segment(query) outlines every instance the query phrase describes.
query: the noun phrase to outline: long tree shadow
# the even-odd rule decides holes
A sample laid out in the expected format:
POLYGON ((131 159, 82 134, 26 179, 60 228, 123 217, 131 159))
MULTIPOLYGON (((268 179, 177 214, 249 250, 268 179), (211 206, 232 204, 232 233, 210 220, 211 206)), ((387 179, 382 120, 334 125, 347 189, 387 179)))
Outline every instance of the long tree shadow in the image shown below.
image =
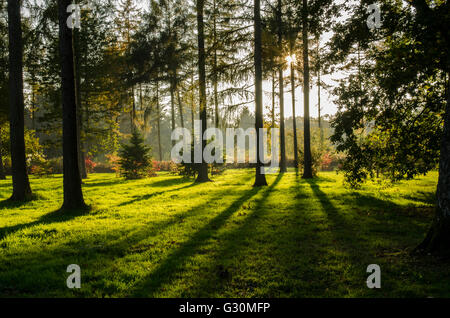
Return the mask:
POLYGON ((133 297, 150 296, 157 292, 160 287, 169 282, 180 272, 183 271, 183 267, 190 257, 194 256, 201 247, 205 245, 208 241, 244 203, 256 195, 262 188, 254 188, 247 191, 227 208, 216 216, 193 235, 175 251, 172 254, 168 255, 164 261, 142 281, 135 287, 132 293, 133 297))
POLYGON ((171 178, 158 181, 148 184, 149 187, 169 187, 177 185, 181 185, 187 183, 191 183, 195 180, 193 179, 178 177, 173 177, 175 178, 171 178))
POLYGON ((69 221, 78 217, 84 216, 90 212, 92 208, 88 208, 83 210, 67 212, 59 209, 46 214, 41 217, 35 221, 27 223, 14 225, 15 226, 9 226, 0 228, 0 240, 3 240, 7 236, 15 233, 24 229, 30 228, 39 225, 45 225, 55 223, 60 223, 69 221))
MULTIPOLYGON (((321 205, 322 206, 322 210, 326 215, 328 220, 331 221, 331 227, 329 228, 336 241, 336 247, 340 247, 346 253, 350 256, 354 255, 358 251, 367 251, 367 246, 370 242, 361 242, 360 232, 366 230, 359 221, 353 222, 348 221, 344 215, 345 211, 339 209, 334 205, 325 192, 320 189, 320 181, 314 180, 306 180, 306 182, 310 187, 314 195, 321 205)), ((372 207, 376 205, 380 207, 393 206, 381 200, 371 197, 366 197, 358 193, 352 193, 350 197, 346 199, 349 205, 363 208, 368 206, 372 207)))
POLYGON ((1 201, 0 202, 0 210, 5 209, 10 209, 19 208, 29 203, 31 201, 13 201, 8 198, 1 201))
POLYGON ((156 196, 163 195, 168 193, 180 191, 186 189, 199 185, 195 183, 194 183, 178 188, 155 192, 143 195, 133 196, 133 199, 122 203, 118 205, 120 207, 132 204, 137 202, 144 201, 148 200, 156 196))
POLYGON ((89 182, 90 180, 88 179, 83 181, 83 182, 82 186, 88 188, 94 187, 109 186, 121 184, 125 184, 130 181, 123 178, 121 179, 116 178, 118 179, 113 179, 110 181, 91 182, 89 182))
POLYGON ((30 203, 31 202, 37 200, 42 199, 41 195, 40 195, 36 193, 32 193, 31 197, 27 199, 19 201, 15 200, 12 200, 10 197, 6 199, 0 201, 0 210, 5 209, 10 209, 19 208, 30 203))
MULTIPOLYGON (((50 252, 52 256, 50 260, 45 253, 20 254, 13 260, 8 258, 6 266, 12 266, 13 262, 17 263, 16 269, 26 268, 27 274, 38 276, 43 267, 48 272, 53 268, 56 272, 73 260, 67 260, 68 257, 76 257, 92 268, 104 268, 104 275, 110 274, 111 270, 120 258, 130 254, 144 252, 152 248, 152 244, 144 244, 140 242, 156 236, 172 226, 183 226, 186 222, 187 218, 196 216, 199 210, 205 210, 214 199, 210 199, 201 204, 168 216, 160 221, 151 221, 126 234, 116 231, 112 231, 99 243, 94 235, 80 240, 75 240, 65 244, 46 248, 46 252, 50 252), (29 264, 34 264, 30 268, 29 264)), ((70 220, 72 216, 58 216, 56 211, 44 216, 39 220, 25 225, 21 225, 8 228, 12 230, 18 230, 35 225, 48 223, 52 221, 61 222, 70 220)), ((108 284, 104 284, 103 280, 91 283, 93 289, 99 290, 105 295, 112 295, 118 291, 108 284)), ((34 286, 29 286, 26 282, 14 288, 16 295, 36 293, 34 286)), ((46 284, 58 288, 62 287, 58 276, 49 276, 46 284)), ((7 289, 11 281, 0 281, 0 297, 2 293, 2 287, 7 289)), ((222 197, 230 195, 229 190, 216 193, 222 197)), ((93 296, 91 294, 84 294, 81 289, 77 295, 93 296)), ((0 263, 0 268, 5 268, 5 263, 0 263)), ((93 280, 88 275, 85 280, 93 280)), ((53 234, 49 230, 49 235, 53 234)))
POLYGON ((387 199, 381 199, 370 195, 357 192, 350 192, 346 195, 341 195, 339 199, 343 201, 347 207, 351 207, 354 211, 346 211, 342 209, 338 209, 321 189, 318 182, 313 180, 307 181, 316 198, 320 203, 329 220, 332 222, 332 232, 346 250, 350 254, 360 251, 368 252, 367 248, 372 245, 372 241, 376 241, 380 239, 385 239, 385 234, 392 234, 401 235, 406 228, 398 229, 396 223, 402 224, 407 223, 410 230, 420 231, 420 226, 414 220, 424 220, 428 218, 428 215, 415 213, 414 208, 401 206, 387 199), (348 220, 345 215, 350 215, 348 220), (414 214, 414 218, 409 217, 414 214), (409 212, 412 208, 413 212, 409 212))
MULTIPOLYGON (((165 190, 163 191, 154 192, 147 194, 134 196, 132 200, 127 201, 120 204, 117 206, 124 206, 132 204, 137 202, 144 201, 148 200, 156 196, 163 195, 167 193, 175 192, 202 185, 193 181, 195 180, 185 178, 180 179, 170 179, 166 180, 158 181, 149 185, 152 187, 166 187, 176 185, 190 183, 186 185, 178 188, 165 190)), ((247 176, 241 179, 245 181, 249 180, 251 177, 247 176)))
MULTIPOLYGON (((198 291, 208 296, 212 295, 216 291, 222 288, 224 282, 228 282, 231 278, 231 274, 226 266, 224 266, 224 262, 228 259, 239 256, 244 247, 243 242, 249 239, 253 239, 255 234, 258 222, 267 212, 263 208, 271 193, 281 181, 285 174, 283 173, 279 173, 273 183, 268 188, 262 188, 261 198, 256 201, 256 205, 251 207, 252 212, 249 212, 246 216, 245 220, 235 229, 227 233, 220 238, 221 242, 220 249, 216 251, 213 258, 215 261, 209 265, 209 276, 206 276, 207 273, 203 273, 204 277, 199 277, 195 285, 195 292, 198 291)), ((189 297, 202 297, 202 295, 190 294, 189 297)))

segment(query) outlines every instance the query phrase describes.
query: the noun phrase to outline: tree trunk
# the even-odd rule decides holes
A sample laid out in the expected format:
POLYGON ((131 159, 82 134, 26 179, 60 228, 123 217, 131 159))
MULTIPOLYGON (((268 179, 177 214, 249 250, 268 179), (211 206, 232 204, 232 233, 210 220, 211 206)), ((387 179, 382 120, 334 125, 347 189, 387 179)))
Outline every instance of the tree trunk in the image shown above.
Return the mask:
POLYGON ((310 84, 309 82, 310 78, 309 69, 309 60, 308 37, 308 5, 307 0, 303 0, 303 8, 302 12, 303 24, 302 32, 303 38, 303 47, 304 69, 304 171, 303 178, 308 179, 313 177, 312 170, 311 145, 310 147, 310 126, 309 103, 309 88, 310 84))
POLYGON ((276 77, 275 72, 273 72, 272 77, 272 107, 271 114, 272 124, 272 128, 275 128, 275 75, 276 77))
POLYGON ((318 98, 318 123, 320 135, 320 146, 322 150, 324 142, 324 137, 322 124, 321 113, 321 70, 320 49, 320 37, 318 34, 317 39, 317 55, 318 61, 317 78, 318 98))
POLYGON ((136 110, 135 95, 134 84, 131 88, 132 103, 131 118, 131 130, 133 133, 136 129, 136 110))
MULTIPOLYGON (((194 84, 194 76, 192 73, 191 78, 191 128, 191 136, 193 136, 191 145, 192 149, 195 149, 195 105, 194 84)), ((195 177, 195 172, 197 168, 194 161, 195 161, 195 156, 193 151, 191 151, 191 158, 192 168, 194 171, 194 179, 195 177)))
POLYGON ((195 118, 195 104, 194 85, 194 76, 192 73, 191 78, 191 132, 192 136, 194 136, 195 124, 194 126, 195 118))
POLYGON ((178 88, 177 91, 177 95, 178 105, 180 116, 181 129, 185 127, 184 122, 183 107, 181 98, 180 93, 178 88))
POLYGON ((67 7, 71 4, 71 0, 58 0, 59 26, 59 43, 62 85, 63 128, 63 167, 64 201, 62 209, 67 210, 82 209, 86 208, 83 197, 81 185, 81 179, 79 171, 77 141, 77 122, 76 99, 76 86, 74 70, 74 55, 72 43, 72 30, 68 28, 66 22, 69 16, 67 12, 67 7))
POLYGON ((76 81, 76 96, 77 118, 77 147, 79 156, 79 160, 80 176, 83 180, 87 178, 87 173, 85 163, 85 157, 82 148, 81 134, 82 130, 82 113, 81 74, 81 54, 79 46, 79 30, 74 29, 73 35, 73 44, 75 60, 75 64, 74 69, 76 81))
POLYGON ((214 0, 213 3, 213 43, 214 47, 213 72, 213 78, 214 96, 215 118, 215 128, 219 128, 220 123, 219 114, 218 90, 218 84, 217 63, 217 36, 216 15, 216 0, 214 0))
POLYGON ((263 186, 267 185, 265 174, 260 170, 264 169, 264 165, 261 160, 262 159, 260 154, 264 154, 264 145, 260 131, 263 126, 263 108, 262 71, 262 34, 260 10, 260 0, 254 0, 254 50, 255 78, 255 125, 257 137, 257 159, 255 180, 254 187, 263 186))
MULTIPOLYGON (((297 172, 299 162, 298 155, 298 151, 297 130, 296 120, 295 103, 295 78, 294 61, 292 61, 290 66, 290 70, 291 74, 290 73, 291 81, 291 91, 292 101, 293 123, 293 127, 294 149, 294 166, 297 172)), ((291 57, 293 52, 291 48, 291 57)))
POLYGON ((32 127, 32 128, 35 132, 36 130, 35 113, 35 103, 36 105, 35 97, 34 82, 36 81, 33 81, 31 89, 32 91, 31 111, 32 127))
MULTIPOLYGON (((286 161, 285 140, 285 132, 284 109, 284 89, 283 66, 283 57, 281 56, 281 58, 278 73, 279 71, 279 84, 280 118, 280 172, 283 173, 287 171, 286 161)), ((282 5, 281 0, 278 0, 277 18, 278 22, 278 45, 281 55, 283 50, 282 41, 283 32, 282 23, 282 5)))
MULTIPOLYGON (((6 180, 6 175, 4 170, 3 157, 2 153, 0 151, 0 180, 6 180)), ((1 134, 1 126, 0 128, 0 136, 1 134)))
POLYGON ((15 201, 20 201, 32 199, 32 194, 27 173, 24 134, 24 108, 23 85, 23 50, 20 6, 20 2, 16 0, 8 0, 8 18, 9 40, 9 80, 10 90, 9 94, 10 127, 11 156, 12 166, 13 193, 10 200, 15 201))
POLYGON ((210 181, 208 174, 208 164, 204 161, 203 152, 206 146, 206 140, 204 140, 203 136, 207 126, 206 93, 206 76, 205 57, 204 34, 204 0, 197 0, 196 7, 197 11, 198 45, 198 53, 199 85, 200 112, 201 130, 201 142, 202 158, 202 162, 199 166, 198 172, 198 176, 195 182, 206 182, 210 181))
MULTIPOLYGON (((174 131, 176 127, 175 120, 175 87, 174 80, 172 77, 170 85, 170 94, 171 112, 171 126, 172 132, 174 131)), ((173 139, 172 142, 172 148, 175 144, 175 142, 173 139)))
POLYGON ((447 102, 444 120, 444 131, 442 136, 440 156, 439 179, 437 189, 437 202, 436 213, 431 227, 425 239, 415 250, 421 253, 429 253, 438 256, 447 258, 450 257, 450 99, 449 88, 447 83, 447 102))
POLYGON ((161 114, 160 110, 159 93, 159 83, 157 80, 156 85, 156 97, 157 117, 157 126, 158 142, 159 160, 161 161, 163 160, 162 156, 161 139, 161 114))

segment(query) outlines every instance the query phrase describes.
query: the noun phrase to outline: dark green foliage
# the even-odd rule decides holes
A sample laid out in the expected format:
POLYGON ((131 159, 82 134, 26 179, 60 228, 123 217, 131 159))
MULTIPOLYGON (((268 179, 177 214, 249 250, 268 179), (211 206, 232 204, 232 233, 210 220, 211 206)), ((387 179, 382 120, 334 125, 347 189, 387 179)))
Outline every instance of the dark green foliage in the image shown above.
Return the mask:
POLYGON ((138 131, 134 131, 131 136, 129 144, 122 144, 120 152, 120 159, 119 164, 121 168, 121 175, 128 179, 140 179, 146 177, 150 175, 152 171, 152 164, 150 152, 151 148, 144 144, 144 139, 138 131))
MULTIPOLYGON (((346 153, 347 157, 343 164, 346 180, 352 186, 357 186, 371 176, 383 174, 392 180, 409 179, 436 168, 439 160, 440 140, 443 129, 443 115, 446 105, 446 79, 445 68, 447 48, 445 42, 439 39, 441 32, 436 25, 430 27, 433 31, 427 32, 420 15, 413 12, 411 8, 384 2, 381 9, 385 13, 383 27, 372 32, 364 25, 367 17, 364 6, 354 9, 352 20, 336 27, 331 53, 335 58, 345 56, 345 71, 353 70, 352 74, 334 90, 338 111, 332 124, 334 133, 331 139, 337 146, 338 150, 346 153), (356 25, 364 27, 355 33, 356 25)), ((437 21, 445 19, 442 6, 434 11, 437 21)))

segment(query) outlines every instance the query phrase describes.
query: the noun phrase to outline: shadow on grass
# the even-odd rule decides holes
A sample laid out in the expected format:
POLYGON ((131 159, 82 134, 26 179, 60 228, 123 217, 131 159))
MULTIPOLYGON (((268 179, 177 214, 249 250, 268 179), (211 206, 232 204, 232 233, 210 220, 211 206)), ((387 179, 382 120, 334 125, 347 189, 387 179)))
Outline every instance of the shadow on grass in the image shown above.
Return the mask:
POLYGON ((168 255, 164 261, 135 287, 132 293, 133 297, 151 296, 160 288, 165 284, 170 282, 179 273, 183 271, 183 267, 190 257, 194 256, 202 246, 206 245, 208 241, 226 222, 244 203, 256 195, 262 189, 258 187, 247 191, 227 208, 211 220, 198 231, 194 234, 176 250, 172 253, 168 255))
MULTIPOLYGON (((78 238, 62 245, 50 246, 38 253, 24 253, 16 255, 13 259, 4 260, 0 259, 0 268, 11 267, 11 273, 0 273, 0 297, 7 295, 11 296, 40 295, 41 291, 39 286, 35 286, 30 279, 22 279, 18 284, 14 278, 17 273, 26 272, 27 277, 42 277, 42 272, 45 268, 46 284, 54 287, 53 291, 58 291, 60 296, 67 294, 67 288, 62 284, 59 276, 50 273, 58 272, 72 262, 74 257, 87 266, 93 268, 104 268, 95 274, 107 277, 122 257, 136 253, 144 253, 154 248, 153 243, 142 242, 157 236, 170 227, 183 227, 187 219, 198 215, 198 211, 206 210, 214 199, 206 200, 201 204, 171 215, 160 221, 152 221, 142 225, 135 230, 123 232, 117 231, 110 231, 107 236, 99 243, 97 236, 90 236, 78 238)), ((60 215, 55 211, 44 216, 40 220, 27 224, 2 229, 12 232, 35 225, 48 223, 69 221, 77 215, 60 215)), ((118 292, 115 286, 108 284, 103 280, 91 282, 91 287, 103 295, 113 295, 118 292)), ((77 295, 92 296, 96 297, 100 294, 93 295, 91 289, 84 290, 72 290, 77 295)), ((231 193, 226 190, 217 193, 220 197, 225 197, 231 193)))
POLYGON ((415 192, 414 195, 403 195, 403 198, 413 201, 426 204, 435 204, 436 202, 436 193, 435 191, 427 192, 421 191, 417 191, 419 192, 415 192))
POLYGON ((26 199, 21 201, 13 200, 10 198, 0 201, 0 210, 5 209, 10 209, 19 208, 31 202, 36 200, 45 199, 41 195, 36 193, 32 193, 31 198, 26 199))
MULTIPOLYGON (((149 183, 144 186, 147 187, 167 187, 179 185, 195 181, 193 179, 178 177, 179 178, 174 177, 174 178, 167 179, 149 183)), ((127 180, 124 178, 116 178, 109 181, 91 182, 84 182, 82 187, 96 187, 116 185, 130 183, 134 181, 139 181, 139 179, 135 180, 127 180)), ((90 181, 88 179, 84 181, 90 181)), ((148 179, 149 181, 152 179, 148 179)))
MULTIPOLYGON (((220 248, 213 256, 214 262, 209 265, 210 275, 209 277, 204 273, 203 277, 199 277, 194 292, 199 291, 210 297, 215 292, 222 288, 224 282, 228 282, 232 278, 228 268, 223 264, 229 259, 238 255, 243 249, 249 247, 243 242, 254 239, 257 231, 257 221, 261 219, 268 211, 263 211, 263 206, 268 199, 271 193, 276 187, 285 175, 284 173, 279 173, 273 183, 266 188, 258 187, 254 189, 261 190, 261 198, 256 201, 256 205, 251 207, 252 211, 247 214, 245 220, 235 229, 227 233, 220 238, 221 243, 220 248)), ((195 294, 188 297, 203 297, 203 296, 195 294)), ((262 244, 260 241, 258 244, 262 244)))
POLYGON ((167 191, 160 191, 138 196, 133 196, 133 199, 125 202, 120 203, 118 206, 120 207, 132 204, 137 202, 144 201, 148 200, 156 196, 161 195, 168 193, 175 192, 185 189, 193 187, 197 185, 198 184, 194 183, 179 188, 166 190, 167 191))
POLYGON ((83 182, 82 186, 85 187, 94 187, 109 186, 114 185, 123 184, 128 182, 129 181, 123 178, 115 178, 117 179, 113 179, 110 181, 92 182, 87 182, 89 183, 85 182, 90 180, 89 179, 83 180, 83 182))
MULTIPOLYGON (((416 207, 402 206, 397 204, 389 200, 384 200, 370 195, 357 192, 349 192, 348 195, 342 195, 338 198, 343 201, 344 207, 336 208, 326 194, 320 188, 318 180, 308 180, 307 182, 311 188, 315 196, 321 205, 328 218, 332 223, 331 231, 336 239, 349 255, 355 255, 355 253, 370 253, 375 254, 376 250, 368 251, 367 248, 376 249, 376 241, 385 241, 389 238, 391 247, 400 246, 406 243, 399 243, 407 240, 406 236, 413 237, 413 233, 417 233, 421 231, 421 226, 420 222, 426 222, 430 215, 417 213, 416 207), (346 211, 346 207, 353 210, 346 211), (345 215, 349 215, 348 219, 345 215)), ((415 246, 415 243, 411 243, 411 246, 415 246)))
MULTIPOLYGON (((91 207, 86 207, 86 209, 76 210, 65 210, 59 209, 49 213, 45 214, 35 221, 28 223, 20 224, 12 226, 0 228, 0 240, 4 239, 7 235, 13 234, 21 230, 33 227, 33 226, 50 224, 57 223, 66 222, 81 216, 87 215, 91 211, 91 207)), ((16 206, 9 205, 10 208, 15 207, 20 207, 20 205, 16 206)))
POLYGON ((154 182, 153 182, 147 185, 150 187, 169 187, 177 185, 179 185, 187 183, 192 183, 196 180, 194 179, 187 178, 181 177, 173 177, 175 178, 171 178, 154 182))

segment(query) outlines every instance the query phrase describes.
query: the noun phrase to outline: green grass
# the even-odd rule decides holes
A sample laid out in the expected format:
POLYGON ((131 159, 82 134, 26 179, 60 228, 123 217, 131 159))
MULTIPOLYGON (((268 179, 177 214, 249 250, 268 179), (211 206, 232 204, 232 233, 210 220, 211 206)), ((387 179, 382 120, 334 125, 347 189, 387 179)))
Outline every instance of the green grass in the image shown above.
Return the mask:
MULTIPOLYGON (((6 297, 304 297, 450 297, 450 268, 448 264, 429 258, 413 258, 407 253, 423 239, 432 218, 437 173, 395 185, 371 183, 356 191, 344 188, 342 176, 335 173, 321 173, 319 178, 309 181, 302 180, 293 173, 268 176, 269 187, 252 189, 253 171, 230 170, 211 183, 195 185, 189 180, 167 175, 136 181, 125 181, 109 174, 91 175, 83 186, 86 200, 93 208, 86 214, 62 214, 57 211, 62 202, 62 180, 61 176, 39 179, 31 177, 32 188, 40 199, 20 205, 0 203, 0 296, 6 297), (81 266, 82 288, 74 291, 66 287, 66 269, 71 263, 81 266), (368 264, 381 265, 382 289, 370 290, 366 286, 368 264)), ((8 198, 11 192, 11 180, 0 181, 0 201, 8 198)))

